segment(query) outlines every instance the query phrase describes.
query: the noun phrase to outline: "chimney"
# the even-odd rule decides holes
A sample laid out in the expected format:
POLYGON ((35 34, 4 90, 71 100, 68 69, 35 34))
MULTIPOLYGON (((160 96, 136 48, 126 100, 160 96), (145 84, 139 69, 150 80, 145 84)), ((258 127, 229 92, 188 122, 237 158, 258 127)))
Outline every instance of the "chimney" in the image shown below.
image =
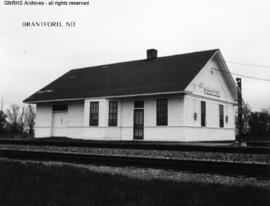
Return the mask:
POLYGON ((147 60, 152 60, 157 58, 157 52, 159 52, 155 49, 148 49, 147 52, 147 60))

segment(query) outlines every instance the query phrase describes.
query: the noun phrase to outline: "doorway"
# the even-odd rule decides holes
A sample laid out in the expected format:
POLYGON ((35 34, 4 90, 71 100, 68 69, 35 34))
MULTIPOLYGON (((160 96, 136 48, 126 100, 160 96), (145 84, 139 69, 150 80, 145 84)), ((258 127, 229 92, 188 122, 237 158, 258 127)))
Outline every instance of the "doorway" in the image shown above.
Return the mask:
POLYGON ((144 136, 144 116, 143 101, 135 101, 134 104, 134 114, 133 131, 133 136, 134 140, 143 140, 144 136))
POLYGON ((55 137, 66 137, 67 135, 68 126, 67 123, 67 112, 55 112, 53 113, 52 124, 52 136, 55 137))
POLYGON ((51 135, 55 137, 66 137, 68 133, 68 105, 66 104, 60 104, 58 105, 52 105, 52 130, 51 135))

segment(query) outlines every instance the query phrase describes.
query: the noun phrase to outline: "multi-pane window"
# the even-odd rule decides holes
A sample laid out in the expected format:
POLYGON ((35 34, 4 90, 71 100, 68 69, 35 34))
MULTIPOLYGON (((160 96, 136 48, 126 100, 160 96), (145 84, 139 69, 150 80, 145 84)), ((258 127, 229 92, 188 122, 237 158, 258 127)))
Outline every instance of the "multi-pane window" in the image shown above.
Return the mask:
POLYGON ((117 126, 117 116, 118 102, 116 101, 109 101, 109 126, 117 126))
POLYGON ((134 108, 144 108, 144 101, 142 100, 136 100, 134 103, 134 108))
POLYGON ((99 102, 90 102, 90 126, 98 126, 99 114, 99 102))
POLYGON ((157 99, 156 110, 156 118, 157 116, 156 122, 157 126, 166 126, 168 123, 168 100, 165 98, 161 98, 163 99, 157 99))
POLYGON ((206 126, 206 102, 202 101, 201 102, 201 126, 206 126))
POLYGON ((224 106, 223 105, 219 105, 219 123, 220 127, 224 127, 224 106))
POLYGON ((52 111, 55 112, 64 112, 68 110, 68 105, 66 104, 60 104, 58 105, 53 105, 52 107, 52 111))

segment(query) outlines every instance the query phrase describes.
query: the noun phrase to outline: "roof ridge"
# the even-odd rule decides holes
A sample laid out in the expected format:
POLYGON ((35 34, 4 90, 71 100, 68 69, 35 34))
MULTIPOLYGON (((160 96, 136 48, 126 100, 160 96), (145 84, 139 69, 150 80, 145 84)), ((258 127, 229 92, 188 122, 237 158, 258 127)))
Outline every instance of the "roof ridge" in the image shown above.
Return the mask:
MULTIPOLYGON (((146 59, 136 59, 138 60, 134 60, 119 62, 111 63, 99 65, 94 66, 82 67, 83 68, 70 69, 69 71, 81 70, 88 69, 95 69, 104 67, 109 66, 120 64, 127 63, 131 63, 143 61, 150 61, 146 59)), ((185 55, 200 53, 208 52, 212 51, 215 52, 213 51, 217 51, 221 50, 217 48, 217 49, 204 50, 192 52, 182 53, 181 54, 169 55, 158 57, 155 59, 160 59, 165 58, 178 56, 185 55)))

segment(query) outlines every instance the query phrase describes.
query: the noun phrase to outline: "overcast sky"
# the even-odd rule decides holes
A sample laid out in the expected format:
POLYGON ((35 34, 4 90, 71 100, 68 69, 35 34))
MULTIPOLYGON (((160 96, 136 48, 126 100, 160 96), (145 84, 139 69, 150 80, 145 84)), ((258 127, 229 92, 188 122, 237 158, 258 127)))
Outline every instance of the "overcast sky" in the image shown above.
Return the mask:
MULTIPOLYGON (((65 6, 4 6, 1 0, 0 9, 0 98, 4 99, 5 107, 13 103, 20 103, 24 99, 43 87, 70 69, 131 60, 146 58, 145 50, 149 48, 154 48, 158 49, 159 56, 163 56, 219 48, 226 60, 249 64, 268 65, 268 68, 247 66, 229 63, 228 66, 231 72, 270 80, 270 0, 256 0, 172 0, 168 1, 162 0, 90 0, 90 5, 85 7, 65 6), (22 21, 76 21, 76 28, 25 28, 21 26, 22 21)), ((253 110, 260 110, 270 106, 270 81, 262 81, 243 78, 243 95, 245 102, 250 104, 253 110)))

